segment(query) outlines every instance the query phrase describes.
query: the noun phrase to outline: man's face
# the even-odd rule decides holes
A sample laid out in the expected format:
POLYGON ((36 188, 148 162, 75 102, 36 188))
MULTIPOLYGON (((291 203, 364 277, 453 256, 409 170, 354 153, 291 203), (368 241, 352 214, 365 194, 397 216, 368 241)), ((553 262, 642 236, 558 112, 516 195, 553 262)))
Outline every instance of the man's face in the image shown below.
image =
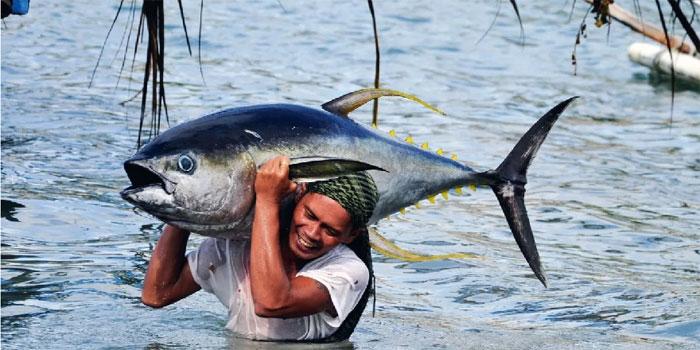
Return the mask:
POLYGON ((311 260, 321 256, 339 244, 343 243, 348 244, 354 239, 357 233, 353 230, 351 217, 348 211, 333 199, 317 193, 307 193, 298 202, 294 210, 289 235, 289 246, 295 257, 304 260, 311 260))

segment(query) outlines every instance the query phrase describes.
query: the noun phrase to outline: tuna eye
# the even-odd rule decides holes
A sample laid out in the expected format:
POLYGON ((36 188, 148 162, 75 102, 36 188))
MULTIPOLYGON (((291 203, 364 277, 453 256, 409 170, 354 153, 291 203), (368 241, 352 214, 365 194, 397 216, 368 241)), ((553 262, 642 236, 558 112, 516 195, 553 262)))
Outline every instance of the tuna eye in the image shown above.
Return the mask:
POLYGON ((181 155, 178 160, 178 167, 180 171, 187 173, 191 173, 194 169, 195 164, 193 160, 190 156, 186 155, 181 155))

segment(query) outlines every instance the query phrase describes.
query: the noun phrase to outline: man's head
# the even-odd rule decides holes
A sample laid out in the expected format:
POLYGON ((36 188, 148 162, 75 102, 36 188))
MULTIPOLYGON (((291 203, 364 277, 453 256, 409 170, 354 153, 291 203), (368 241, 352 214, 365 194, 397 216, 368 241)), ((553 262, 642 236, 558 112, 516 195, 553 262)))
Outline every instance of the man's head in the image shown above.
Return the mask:
POLYGON ((370 175, 364 172, 360 172, 325 181, 307 184, 306 192, 298 201, 293 214, 289 237, 289 246, 295 256, 304 260, 309 260, 319 257, 341 243, 348 244, 359 234, 364 231, 375 207, 379 196, 374 182, 370 175))

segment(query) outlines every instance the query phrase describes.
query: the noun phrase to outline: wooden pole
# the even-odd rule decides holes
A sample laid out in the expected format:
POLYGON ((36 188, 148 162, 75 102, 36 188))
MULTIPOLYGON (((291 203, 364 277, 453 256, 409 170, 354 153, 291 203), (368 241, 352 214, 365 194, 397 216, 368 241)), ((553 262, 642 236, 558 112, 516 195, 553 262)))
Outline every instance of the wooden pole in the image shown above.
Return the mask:
MULTIPOLYGON (((636 16, 616 4, 610 4, 608 8, 610 16, 631 29, 660 43, 665 46, 667 46, 666 37, 663 31, 657 27, 639 20, 636 16)), ((688 42, 684 42, 680 37, 669 34, 670 47, 686 54, 695 54, 697 50, 693 44, 688 42)), ((586 0, 589 4, 593 4, 593 0, 586 0)))

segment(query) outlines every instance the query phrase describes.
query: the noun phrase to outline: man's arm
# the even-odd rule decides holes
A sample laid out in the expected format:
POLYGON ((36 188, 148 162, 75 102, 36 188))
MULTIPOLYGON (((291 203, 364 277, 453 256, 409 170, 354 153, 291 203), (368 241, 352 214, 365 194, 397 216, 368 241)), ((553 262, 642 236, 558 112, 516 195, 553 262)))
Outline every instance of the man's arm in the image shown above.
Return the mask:
POLYGON ((151 258, 144 282, 141 300, 146 305, 156 308, 164 307, 192 294, 201 288, 193 279, 185 254, 186 245, 190 233, 170 225, 166 225, 160 238, 157 243, 151 258))
POLYGON ((281 249, 279 216, 280 204, 285 197, 295 191, 296 184, 288 180, 289 164, 289 159, 285 157, 277 157, 264 165, 258 172, 255 185, 256 193, 255 213, 251 237, 250 277, 252 295, 255 305, 255 311, 258 316, 265 317, 298 317, 310 315, 326 310, 333 311, 330 295, 325 286, 313 279, 305 277, 295 277, 290 279, 286 271, 281 249))

